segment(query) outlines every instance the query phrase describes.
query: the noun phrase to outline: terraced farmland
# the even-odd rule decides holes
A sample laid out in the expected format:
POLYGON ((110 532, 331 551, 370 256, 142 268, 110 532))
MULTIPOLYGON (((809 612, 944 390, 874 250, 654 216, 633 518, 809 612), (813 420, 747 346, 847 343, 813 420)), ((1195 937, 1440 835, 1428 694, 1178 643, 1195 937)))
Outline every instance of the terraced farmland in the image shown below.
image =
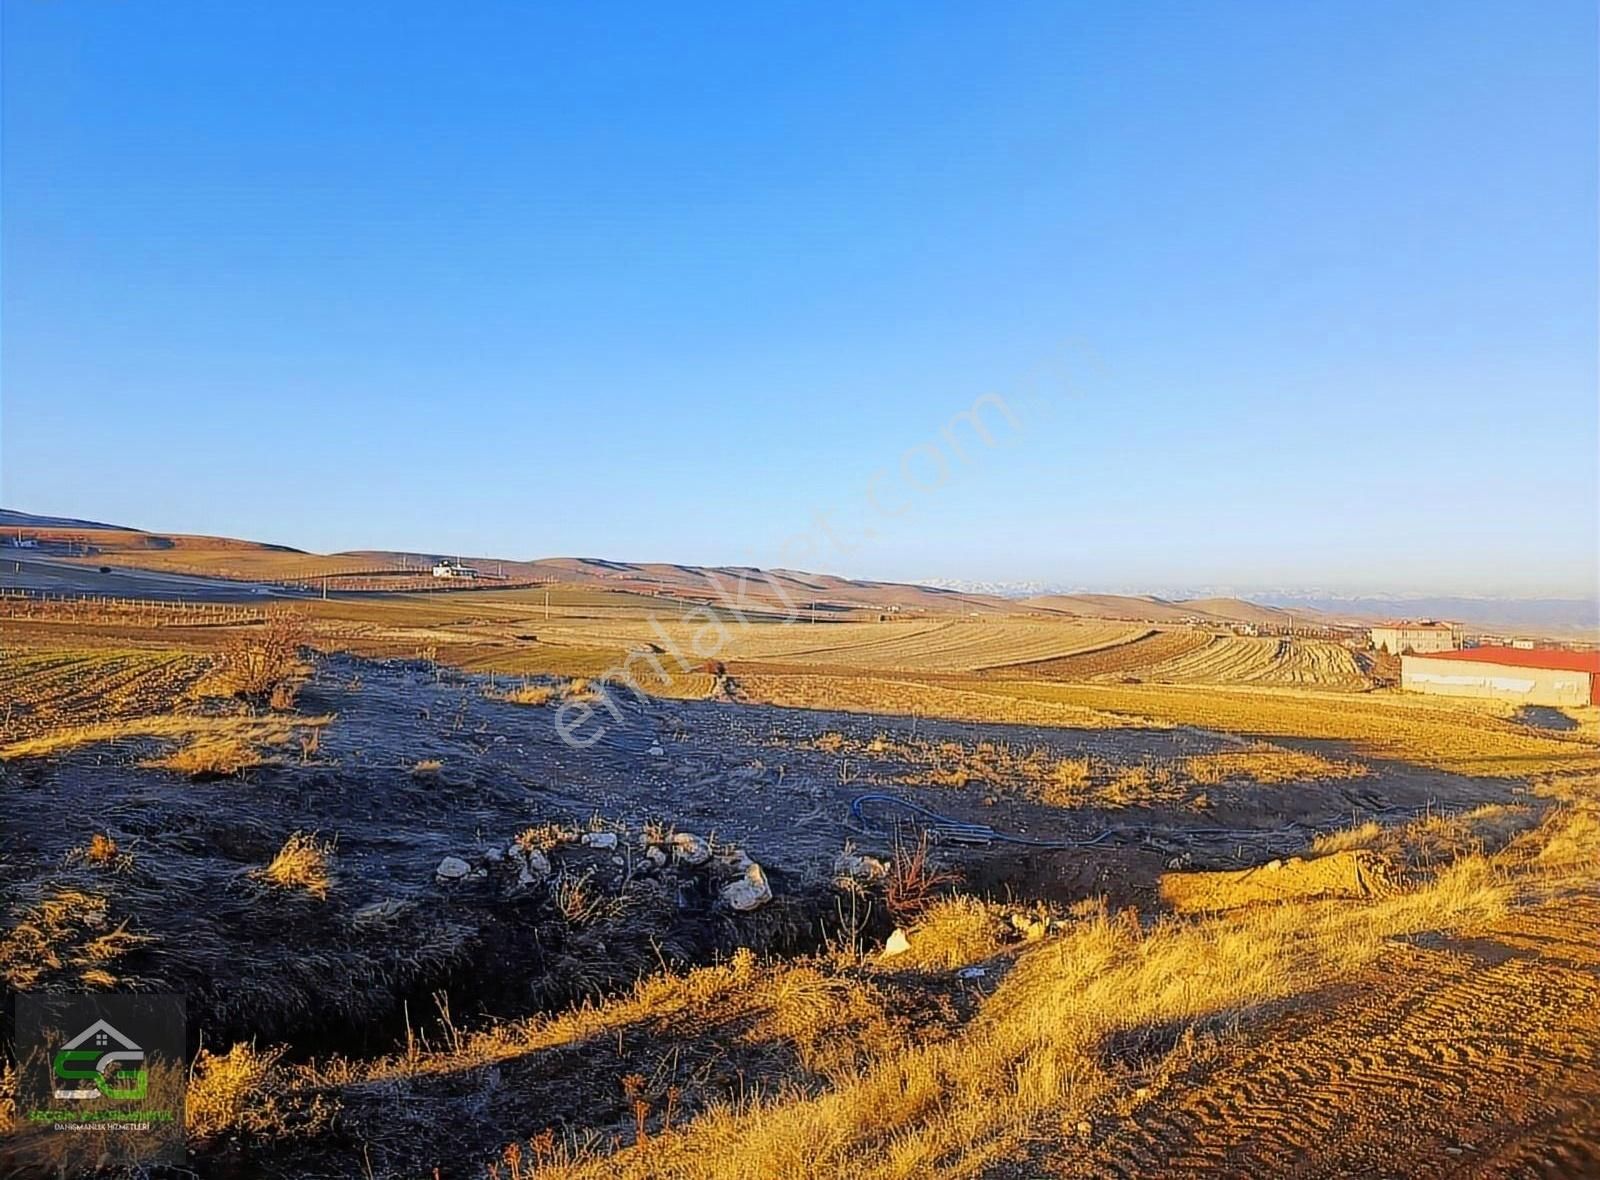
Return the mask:
POLYGON ((1168 683, 1254 684, 1359 689, 1370 685, 1351 650, 1332 642, 1294 638, 1258 638, 1219 635, 1203 646, 1165 660, 1149 669, 1144 679, 1168 683))
POLYGON ((1175 684, 1232 684, 1275 685, 1360 690, 1372 685, 1353 652, 1339 644, 1316 639, 1245 637, 1188 628, 1146 629, 1127 640, 1056 658, 990 670, 995 674, 1071 682, 1145 682, 1175 684))
POLYGON ((668 658, 674 649, 690 659, 716 658, 729 662, 755 662, 805 666, 914 672, 961 672, 1048 660, 1119 644, 1139 636, 1145 629, 1135 624, 1101 621, 1063 622, 1022 619, 947 620, 809 624, 665 621, 600 621, 538 627, 541 644, 616 648, 619 653, 651 644, 668 658))

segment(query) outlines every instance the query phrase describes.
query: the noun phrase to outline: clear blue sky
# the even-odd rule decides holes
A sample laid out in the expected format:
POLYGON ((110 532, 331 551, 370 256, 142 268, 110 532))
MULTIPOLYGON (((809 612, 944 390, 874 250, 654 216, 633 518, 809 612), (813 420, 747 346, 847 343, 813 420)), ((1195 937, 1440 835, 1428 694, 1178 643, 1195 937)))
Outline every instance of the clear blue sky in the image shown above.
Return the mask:
POLYGON ((448 553, 786 564, 866 576, 1024 579, 1118 588, 1214 585, 1571 593, 1593 587, 1597 545, 1596 16, 1590 2, 621 5, 4 0, 2 501, 13 508, 333 549, 386 546, 448 553), (984 392, 1003 396, 1020 421, 956 460, 940 429, 984 392))

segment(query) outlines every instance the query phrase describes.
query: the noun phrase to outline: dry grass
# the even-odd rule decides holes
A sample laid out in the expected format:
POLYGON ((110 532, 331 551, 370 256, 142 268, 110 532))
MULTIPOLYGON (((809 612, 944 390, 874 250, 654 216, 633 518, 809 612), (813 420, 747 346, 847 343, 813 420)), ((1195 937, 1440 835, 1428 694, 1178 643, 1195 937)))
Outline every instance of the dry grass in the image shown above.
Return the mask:
POLYGON ((171 753, 143 762, 143 766, 170 770, 193 777, 226 777, 272 762, 255 744, 243 738, 226 734, 197 737, 171 753))
POLYGON ((423 759, 414 763, 409 772, 412 777, 418 779, 435 777, 443 770, 443 761, 436 759, 423 759))
POLYGON ((558 689, 552 686, 540 685, 524 685, 497 695, 498 699, 526 706, 544 706, 558 697, 558 689))
POLYGON ((28 757, 50 757, 84 746, 105 743, 119 743, 149 738, 180 742, 221 742, 231 740, 257 747, 288 746, 308 731, 319 729, 332 721, 332 716, 209 716, 169 713, 87 724, 58 729, 0 747, 0 760, 28 757))
POLYGON ((333 841, 319 839, 316 835, 297 831, 291 834, 270 862, 256 874, 259 878, 278 888, 304 892, 320 900, 325 899, 334 881, 332 866, 335 845, 333 841))
POLYGON ((1173 1026, 1199 1033, 1223 1027, 1268 1003, 1323 985, 1374 961, 1387 938, 1492 917, 1506 905, 1510 892, 1482 858, 1470 858, 1441 873, 1423 889, 1372 904, 1316 903, 1270 908, 1204 921, 1168 920, 1146 929, 1131 915, 1087 914, 1068 924, 1063 933, 1023 952, 980 1012, 958 1035, 874 1055, 864 1066, 832 1075, 833 1085, 821 1092, 786 1091, 715 1106, 679 1132, 605 1156, 552 1166, 535 1173, 544 1177, 692 1177, 698 1180, 740 1180, 759 1175, 852 1175, 874 1180, 977 1175, 1011 1154, 1026 1138, 1054 1134, 1117 1095, 1116 1068, 1105 1049, 1119 1034, 1173 1026))
POLYGON ((1312 753, 1293 750, 1263 742, 1256 742, 1246 747, 1207 754, 1191 756, 1182 760, 1179 770, 1183 777, 1199 785, 1216 786, 1232 781, 1244 781, 1269 785, 1306 781, 1324 781, 1362 777, 1370 774, 1369 767, 1352 760, 1334 760, 1312 753))
MULTIPOLYGON (((270 1091, 275 1105, 381 1092, 403 1105, 412 1089, 432 1094, 431 1077, 466 1085, 472 1073, 550 1050, 658 1038, 675 1049, 698 1038, 792 1047, 793 1070, 735 1098, 698 1102, 691 1116, 664 1126, 665 1083, 642 1073, 634 1086, 644 1107, 626 1142, 601 1135, 519 1143, 512 1155, 523 1176, 565 1180, 662 1177, 686 1180, 745 1180, 768 1175, 851 1175, 867 1180, 976 1176, 1009 1159, 1030 1140, 1057 1138, 1083 1118, 1101 1119, 1127 1101, 1129 1066, 1114 1046, 1131 1040, 1152 1046, 1148 1069, 1178 1068, 1195 1046, 1286 1000, 1313 995, 1376 964, 1392 940, 1497 921, 1534 886, 1547 890, 1562 882, 1594 887, 1600 803, 1558 783, 1559 806, 1493 854, 1467 846, 1423 869, 1390 894, 1358 900, 1294 900, 1226 913, 1146 921, 1083 904, 1038 942, 1019 944, 1006 933, 1000 908, 970 897, 950 897, 927 905, 911 932, 911 951, 881 963, 858 963, 837 947, 833 958, 761 965, 746 951, 722 965, 647 978, 625 997, 456 1037, 446 1049, 370 1061, 284 1067, 271 1080, 227 1088, 226 1117, 203 1116, 207 1128, 269 1118, 237 1096, 270 1091), (979 963, 990 965, 975 1014, 952 1026, 897 1020, 899 1001, 883 989, 897 979, 979 963)), ((1477 831, 1526 818, 1516 809, 1482 809, 1461 818, 1477 831)), ((1326 842, 1363 845, 1374 834, 1364 828, 1326 842)))
POLYGON ((1032 800, 1059 807, 1151 805, 1157 803, 1200 804, 1201 789, 1240 783, 1271 785, 1356 778, 1371 773, 1365 765, 1348 759, 1331 759, 1258 741, 1233 749, 1172 760, 1147 760, 1129 764, 1088 756, 1059 756, 1043 746, 1023 747, 988 740, 974 743, 893 739, 881 733, 868 742, 852 739, 831 730, 810 741, 811 747, 846 759, 899 761, 911 768, 896 775, 902 784, 960 789, 975 785, 999 792, 1012 791, 1032 800))
POLYGON ((47 981, 71 981, 78 987, 98 990, 113 987, 118 982, 110 970, 124 955, 148 939, 126 929, 126 923, 113 924, 107 895, 66 886, 55 888, 35 903, 18 906, 5 916, 10 927, 0 932, 0 980, 16 991, 32 990, 47 981))
POLYGON ((293 1073, 282 1066, 283 1049, 258 1051, 251 1045, 236 1044, 224 1055, 201 1049, 189 1075, 185 1100, 186 1131, 198 1143, 226 1134, 261 1136, 309 1135, 326 1128, 336 1111, 337 1104, 324 1095, 292 1093, 293 1073))

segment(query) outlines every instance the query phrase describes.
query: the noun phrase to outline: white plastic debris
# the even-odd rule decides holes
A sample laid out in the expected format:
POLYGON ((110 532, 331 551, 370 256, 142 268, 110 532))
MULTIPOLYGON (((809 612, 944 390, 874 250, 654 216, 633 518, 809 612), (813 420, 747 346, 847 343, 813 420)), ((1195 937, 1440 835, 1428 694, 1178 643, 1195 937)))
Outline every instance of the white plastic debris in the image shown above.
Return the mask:
POLYGON ((979 966, 970 966, 956 971, 956 976, 958 979, 967 980, 982 978, 987 974, 987 968, 979 966))
POLYGON ((616 833, 607 831, 585 833, 581 841, 584 846, 600 849, 613 849, 617 846, 618 840, 616 833))
POLYGON ((470 866, 464 859, 450 855, 443 858, 436 869, 436 879, 442 882, 459 880, 467 877, 471 870, 470 866))
POLYGON ((834 862, 834 875, 861 881, 881 880, 887 877, 889 866, 880 859, 870 856, 841 852, 834 862))
POLYGON ((741 877, 723 888, 722 897, 734 910, 744 912, 754 910, 772 900, 772 893, 764 872, 758 864, 752 862, 741 877))
POLYGON ((906 930, 897 927, 887 939, 881 956, 887 959, 910 951, 911 946, 906 930))
POLYGON ((649 755, 658 757, 664 755, 664 748, 658 744, 653 744, 648 751, 649 755))

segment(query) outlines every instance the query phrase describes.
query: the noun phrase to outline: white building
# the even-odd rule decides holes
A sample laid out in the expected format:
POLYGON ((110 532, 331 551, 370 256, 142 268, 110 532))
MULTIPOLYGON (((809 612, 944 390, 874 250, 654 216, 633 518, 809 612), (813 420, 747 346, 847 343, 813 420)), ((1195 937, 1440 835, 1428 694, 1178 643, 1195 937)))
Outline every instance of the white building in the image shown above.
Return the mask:
POLYGON ((1372 628, 1370 634, 1373 648, 1395 654, 1407 652, 1426 653, 1460 649, 1462 640, 1462 630, 1459 624, 1429 620, 1407 621, 1385 623, 1372 628))
POLYGON ((1600 652, 1496 647, 1480 647, 1425 655, 1407 654, 1402 656, 1401 688, 1405 690, 1424 693, 1509 700, 1528 705, 1563 706, 1600 705, 1600 652))

